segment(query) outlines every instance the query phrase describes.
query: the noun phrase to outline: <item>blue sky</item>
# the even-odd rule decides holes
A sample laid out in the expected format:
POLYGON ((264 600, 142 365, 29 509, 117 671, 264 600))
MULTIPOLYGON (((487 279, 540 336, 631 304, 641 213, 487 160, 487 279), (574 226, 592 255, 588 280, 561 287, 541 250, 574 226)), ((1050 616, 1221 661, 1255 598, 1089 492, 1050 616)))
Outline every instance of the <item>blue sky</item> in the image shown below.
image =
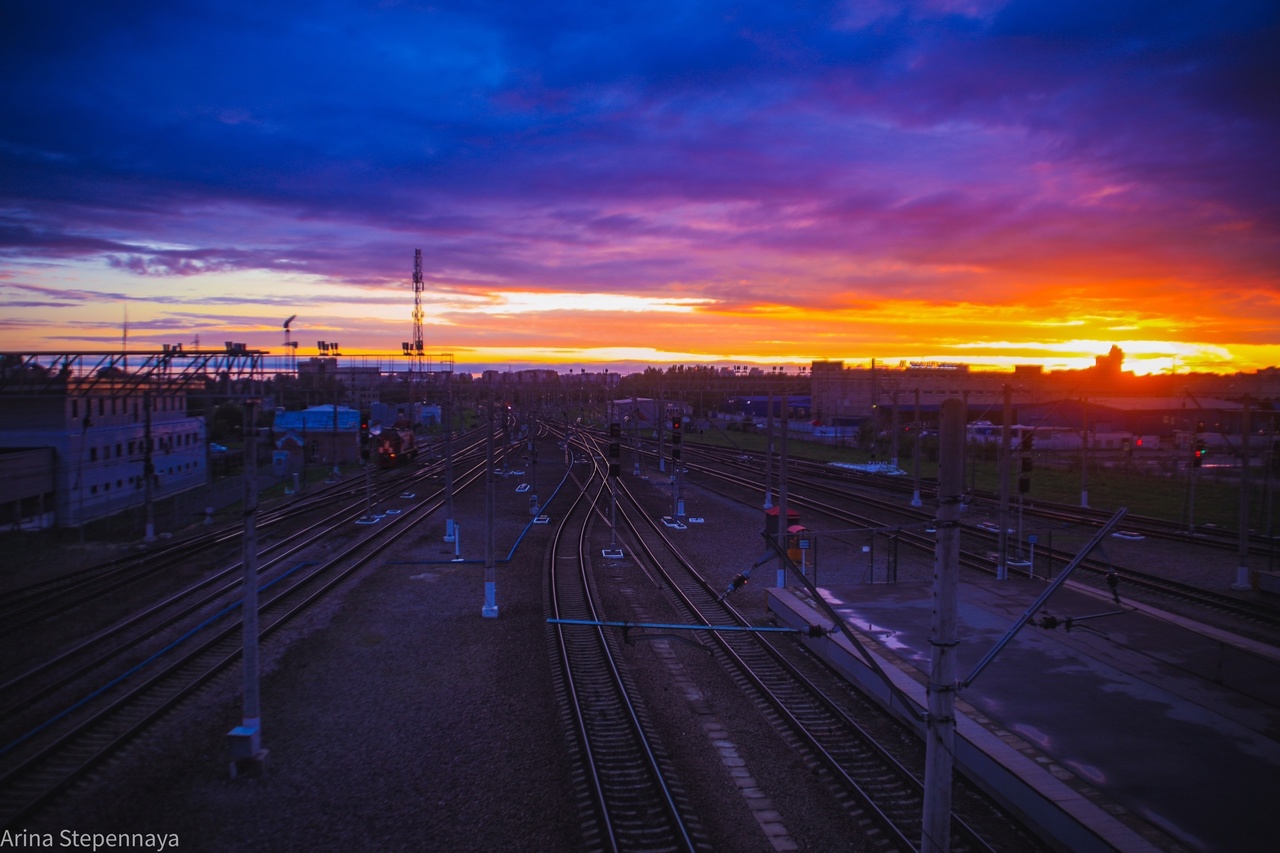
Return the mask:
POLYGON ((1247 369, 1276 363, 1280 349, 1280 165, 1280 14, 1275 3, 1223 2, 933 2, 793 3, 19 3, 0 12, 0 335, 7 349, 96 349, 119 346, 127 313, 130 346, 235 340, 278 351, 289 314, 300 341, 340 340, 346 350, 395 353, 411 333, 413 250, 423 249, 427 347, 466 362, 805 362, 812 358, 903 358, 1080 366, 1119 342, 1136 370, 1247 369))

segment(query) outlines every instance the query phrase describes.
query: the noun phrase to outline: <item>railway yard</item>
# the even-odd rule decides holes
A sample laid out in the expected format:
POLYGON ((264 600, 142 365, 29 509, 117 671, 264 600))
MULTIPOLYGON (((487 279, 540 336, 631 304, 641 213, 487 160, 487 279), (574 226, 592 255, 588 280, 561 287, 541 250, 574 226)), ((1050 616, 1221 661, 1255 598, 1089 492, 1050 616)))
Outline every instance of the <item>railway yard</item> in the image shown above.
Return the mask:
MULTIPOLYGON (((911 850, 921 846, 925 746, 910 725, 828 660, 778 609, 777 562, 766 544, 762 463, 742 455, 687 446, 676 497, 667 460, 624 452, 614 500, 610 500, 606 434, 542 424, 535 439, 498 437, 491 468, 481 430, 455 439, 450 477, 458 539, 446 542, 445 463, 426 454, 401 469, 355 474, 260 508, 256 523, 261 623, 261 744, 267 754, 230 772, 228 733, 241 722, 239 595, 241 527, 208 528, 73 571, 47 562, 12 569, 0 602, 0 819, 13 839, 59 839, 64 832, 171 838, 184 850, 911 850)), ((1013 799, 978 768, 955 776, 950 847, 956 850, 1264 850, 1255 802, 1280 794, 1279 608, 1267 595, 1231 588, 1238 562, 1235 542, 1127 517, 1013 641, 1017 649, 1048 643, 1053 663, 1009 653, 963 695, 965 713, 1026 780, 1044 773, 1048 812, 1013 799), (1172 693, 1168 700, 1142 694, 1135 719, 1113 719, 1105 701, 1116 680, 1079 689, 1066 679, 1096 662, 1172 693), (1106 766, 1106 752, 1132 765, 1141 733, 1170 718, 1190 724, 1149 769, 1106 766), (1055 706, 1036 717, 1017 700, 1042 695, 1055 706), (1183 658, 1188 636, 1205 644, 1183 658)), ((832 629, 819 600, 838 607, 860 647, 908 688, 927 644, 935 510, 888 479, 793 461, 786 502, 805 529, 804 578, 786 576, 802 622, 832 629)), ((1043 507, 1027 517, 1038 544, 1006 580, 993 580, 994 503, 978 498, 964 509, 961 578, 967 617, 988 643, 1059 574, 1107 516, 1043 507)), ((1263 542, 1250 559, 1274 557, 1263 542)))

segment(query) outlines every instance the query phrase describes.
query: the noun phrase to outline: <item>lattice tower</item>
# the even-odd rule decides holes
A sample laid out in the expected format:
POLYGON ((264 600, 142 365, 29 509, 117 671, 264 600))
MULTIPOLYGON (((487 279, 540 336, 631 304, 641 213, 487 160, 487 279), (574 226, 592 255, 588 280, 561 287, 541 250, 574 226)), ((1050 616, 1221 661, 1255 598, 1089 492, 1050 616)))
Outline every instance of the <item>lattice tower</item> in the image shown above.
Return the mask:
POLYGON ((422 294, 424 290, 424 283, 422 269, 422 254, 420 249, 415 249, 413 284, 414 295, 413 322, 413 340, 411 356, 411 369, 418 373, 422 373, 424 355, 422 294))

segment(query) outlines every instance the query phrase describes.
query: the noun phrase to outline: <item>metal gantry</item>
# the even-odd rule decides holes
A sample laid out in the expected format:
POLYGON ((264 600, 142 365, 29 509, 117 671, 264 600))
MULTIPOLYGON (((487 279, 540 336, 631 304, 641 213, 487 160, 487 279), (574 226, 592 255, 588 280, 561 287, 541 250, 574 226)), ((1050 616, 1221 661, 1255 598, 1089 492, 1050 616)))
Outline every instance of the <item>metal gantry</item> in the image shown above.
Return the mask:
POLYGON ((77 393, 123 397, 132 396, 157 385, 189 392, 199 387, 230 395, 256 396, 262 392, 265 351, 247 349, 246 344, 229 342, 220 350, 185 350, 181 344, 165 345, 161 351, 139 352, 102 351, 76 352, 0 352, 0 395, 33 396, 65 394, 70 384, 77 393))

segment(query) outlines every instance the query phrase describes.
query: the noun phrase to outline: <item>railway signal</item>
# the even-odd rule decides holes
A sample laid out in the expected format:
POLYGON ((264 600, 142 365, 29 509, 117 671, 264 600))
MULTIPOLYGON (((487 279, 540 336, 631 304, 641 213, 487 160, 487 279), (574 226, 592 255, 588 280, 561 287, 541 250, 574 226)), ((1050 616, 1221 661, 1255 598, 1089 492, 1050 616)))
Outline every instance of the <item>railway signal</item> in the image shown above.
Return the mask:
POLYGON ((672 434, 672 445, 671 458, 675 461, 681 460, 682 455, 682 433, 681 429, 682 423, 681 418, 677 417, 673 417, 671 422, 672 434))
POLYGON ((748 584, 750 575, 750 570, 742 571, 732 579, 727 589, 717 600, 722 601, 729 595, 748 584))

